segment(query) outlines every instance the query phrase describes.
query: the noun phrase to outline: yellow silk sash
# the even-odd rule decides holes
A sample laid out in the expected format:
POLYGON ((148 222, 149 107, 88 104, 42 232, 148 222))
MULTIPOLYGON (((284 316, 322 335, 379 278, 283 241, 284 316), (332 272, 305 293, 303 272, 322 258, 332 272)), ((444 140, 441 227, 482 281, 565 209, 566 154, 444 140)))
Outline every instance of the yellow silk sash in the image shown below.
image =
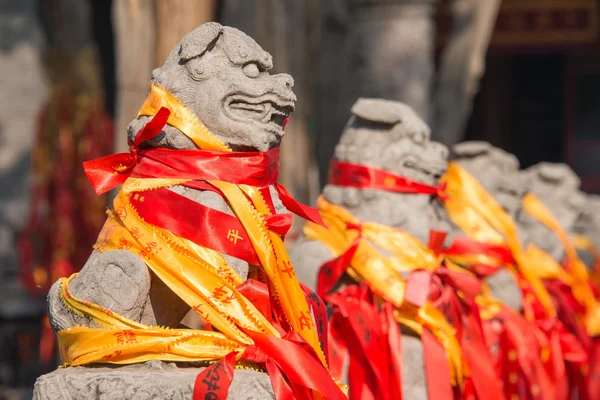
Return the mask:
POLYGON ((328 229, 310 222, 305 225, 304 232, 308 238, 321 242, 327 246, 335 257, 340 256, 350 247, 359 234, 357 230, 348 228, 348 224, 360 225, 363 239, 359 244, 347 272, 355 281, 366 281, 377 296, 395 306, 394 316, 398 322, 421 334, 424 326, 430 329, 446 350, 451 376, 452 385, 462 385, 464 378, 469 375, 468 367, 463 361, 461 348, 455 337, 455 331, 440 312, 429 302, 418 309, 404 301, 406 282, 399 273, 420 268, 431 270, 439 266, 439 260, 424 245, 407 233, 374 223, 361 223, 346 210, 325 200, 322 196, 318 201, 318 208, 328 229), (373 243, 395 253, 396 257, 385 257, 375 248, 373 243))
POLYGON ((589 277, 586 266, 577 254, 575 246, 573 242, 560 224, 541 200, 529 192, 523 200, 523 207, 526 212, 553 231, 562 243, 564 247, 569 265, 569 272, 572 278, 571 284, 572 292, 575 297, 586 309, 586 313, 585 322, 588 333, 593 336, 600 335, 600 303, 597 302, 593 293, 589 285, 589 277))
MULTIPOLYGON (((235 288, 242 280, 228 265, 221 254, 174 235, 167 231, 145 223, 137 214, 127 197, 134 191, 143 196, 144 190, 175 185, 187 181, 183 179, 139 179, 129 178, 115 201, 115 213, 110 214, 96 246, 99 251, 125 249, 138 255, 170 289, 219 330, 219 334, 203 331, 154 328, 135 323, 97 306, 77 300, 68 294, 68 280, 63 281, 63 300, 74 312, 90 317, 100 328, 75 327, 58 333, 64 360, 72 365, 79 365, 95 361, 129 363, 150 359, 175 360, 218 360, 230 351, 253 343, 240 327, 279 337, 278 331, 235 288), (110 339, 114 329, 132 328, 141 342, 131 343, 110 339), (162 337, 165 344, 177 344, 164 347, 153 347, 149 354, 143 354, 153 342, 145 337, 162 337), (105 358, 106 354, 99 347, 121 352, 118 358, 105 358), (109 341, 95 345, 85 343, 102 338, 109 341), (212 351, 215 347, 222 346, 218 351, 212 351)), ((271 212, 257 188, 218 181, 209 181, 219 188, 244 227, 260 259, 262 268, 269 279, 270 292, 290 326, 309 343, 326 367, 325 360, 311 316, 310 309, 295 274, 290 272, 291 263, 281 237, 267 228, 264 220, 271 212)), ((177 99, 162 87, 152 86, 149 96, 138 115, 154 116, 162 106, 172 111, 167 123, 178 129, 203 150, 232 151, 226 145, 213 136, 201 122, 177 99)))
POLYGON ((496 201, 477 181, 473 176, 455 162, 451 162, 446 173, 440 181, 447 183, 445 191, 449 198, 443 203, 452 221, 472 239, 485 243, 496 244, 506 244, 511 251, 512 255, 516 262, 518 271, 531 286, 533 291, 549 316, 555 316, 556 312, 550 296, 536 272, 537 266, 528 259, 527 253, 523 250, 519 240, 515 223, 500 205, 496 201))

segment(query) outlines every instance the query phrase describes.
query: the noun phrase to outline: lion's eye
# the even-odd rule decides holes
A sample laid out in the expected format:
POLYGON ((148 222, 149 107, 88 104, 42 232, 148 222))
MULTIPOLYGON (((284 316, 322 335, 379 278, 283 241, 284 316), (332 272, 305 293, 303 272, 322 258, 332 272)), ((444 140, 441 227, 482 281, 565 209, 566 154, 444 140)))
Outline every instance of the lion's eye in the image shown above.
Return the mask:
POLYGON ((242 69, 243 72, 247 77, 251 78, 255 78, 259 76, 260 72, 260 71, 257 64, 255 63, 250 63, 245 65, 242 69))
POLYGON ((412 137, 412 140, 417 144, 423 144, 426 142, 427 136, 425 132, 419 131, 420 132, 415 132, 412 137))

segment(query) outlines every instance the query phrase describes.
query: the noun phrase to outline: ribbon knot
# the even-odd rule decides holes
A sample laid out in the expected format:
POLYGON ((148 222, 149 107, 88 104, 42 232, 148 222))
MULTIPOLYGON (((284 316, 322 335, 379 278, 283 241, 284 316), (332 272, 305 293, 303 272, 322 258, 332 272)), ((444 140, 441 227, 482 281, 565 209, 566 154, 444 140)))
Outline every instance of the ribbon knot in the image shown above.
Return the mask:
POLYGON ((139 147, 143 142, 153 138, 165 127, 170 115, 170 111, 163 106, 152 119, 137 133, 133 143, 130 142, 129 153, 119 153, 83 163, 85 172, 98 195, 105 193, 125 182, 132 172, 139 160, 139 147), (106 175, 106 171, 112 169, 115 173, 106 175))
POLYGON ((139 148, 134 144, 130 142, 129 153, 129 158, 125 164, 121 163, 120 161, 118 165, 113 165, 112 168, 115 172, 115 174, 124 174, 131 171, 138 163, 138 156, 139 148))

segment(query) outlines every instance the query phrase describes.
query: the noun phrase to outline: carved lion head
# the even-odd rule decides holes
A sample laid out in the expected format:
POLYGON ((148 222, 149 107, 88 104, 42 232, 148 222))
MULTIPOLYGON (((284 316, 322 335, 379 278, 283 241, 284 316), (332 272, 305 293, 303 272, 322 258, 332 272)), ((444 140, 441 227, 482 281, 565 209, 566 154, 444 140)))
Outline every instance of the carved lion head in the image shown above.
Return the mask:
POLYGON ((491 194, 510 215, 514 218, 521 208, 523 196, 527 193, 529 184, 527 177, 520 172, 520 165, 518 159, 513 155, 493 146, 489 143, 480 141, 467 141, 454 146, 452 150, 454 160, 458 163, 477 179, 482 186, 491 194))
MULTIPOLYGON (((210 22, 202 25, 184 37, 167 58, 163 66, 154 70, 152 74, 151 83, 164 87, 184 103, 217 138, 239 151, 265 151, 280 144, 286 119, 294 109, 296 97, 292 89, 294 84, 292 77, 286 74, 269 74, 273 64, 271 55, 265 51, 251 38, 239 30, 210 22)), ((193 148, 193 144, 186 138, 171 129, 165 129, 166 136, 157 138, 155 145, 177 148, 193 148)), ((130 135, 134 135, 141 123, 134 121, 130 127, 130 135)))

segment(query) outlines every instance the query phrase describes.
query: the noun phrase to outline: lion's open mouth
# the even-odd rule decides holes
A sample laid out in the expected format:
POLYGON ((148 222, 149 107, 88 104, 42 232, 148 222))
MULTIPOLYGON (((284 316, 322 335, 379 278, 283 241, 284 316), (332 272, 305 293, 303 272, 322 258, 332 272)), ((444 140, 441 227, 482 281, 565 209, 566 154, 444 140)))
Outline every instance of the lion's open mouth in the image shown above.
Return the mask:
POLYGON ((285 102, 274 96, 263 96, 259 98, 253 98, 239 95, 235 95, 229 97, 226 101, 225 109, 231 118, 240 121, 248 121, 250 120, 266 124, 276 125, 279 129, 283 129, 291 113, 294 109, 294 104, 291 102, 285 102))
POLYGON ((404 159, 403 166, 414 171, 422 177, 423 181, 431 179, 438 181, 442 176, 445 171, 444 166, 440 165, 435 165, 418 160, 412 157, 404 159))

